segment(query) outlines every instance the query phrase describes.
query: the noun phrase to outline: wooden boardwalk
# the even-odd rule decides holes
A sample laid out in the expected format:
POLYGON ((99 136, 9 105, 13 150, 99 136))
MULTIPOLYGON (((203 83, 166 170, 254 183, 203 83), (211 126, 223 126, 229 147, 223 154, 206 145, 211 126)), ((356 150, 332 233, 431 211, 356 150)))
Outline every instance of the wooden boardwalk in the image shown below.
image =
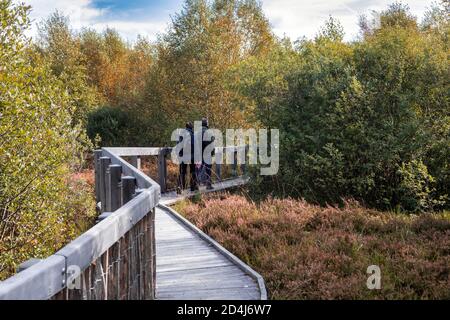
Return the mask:
POLYGON ((217 243, 170 208, 161 205, 156 208, 155 224, 156 238, 156 298, 163 300, 177 299, 186 300, 205 300, 209 299, 238 300, 254 300, 267 299, 265 287, 262 277, 217 243))
POLYGON ((250 179, 246 177, 240 177, 213 183, 214 190, 208 190, 204 187, 200 187, 199 191, 192 192, 187 190, 182 193, 184 194, 177 194, 175 191, 164 193, 161 196, 160 203, 164 205, 170 205, 175 203, 179 201, 193 196, 200 193, 203 194, 207 193, 212 192, 222 191, 226 189, 235 188, 246 184, 250 179))
MULTIPOLYGON (((201 189, 196 192, 188 192, 181 195, 167 192, 167 156, 170 148, 103 148, 94 152, 95 176, 95 196, 100 213, 96 225, 55 253, 44 259, 34 259, 24 262, 20 272, 0 283, 0 300, 76 300, 80 299, 97 300, 135 299, 139 300, 156 299, 247 299, 267 299, 264 281, 261 276, 176 212, 166 206, 197 194, 237 187, 249 181, 245 176, 237 176, 236 165, 233 170, 234 179, 217 182, 212 190, 201 189), (158 156, 158 184, 139 169, 141 156, 158 156), (76 271, 80 271, 81 287, 74 290, 68 285, 76 271), (121 157, 127 157, 129 162, 121 157)), ((236 159, 239 147, 227 147, 215 152, 232 151, 236 159)), ((215 176, 220 180, 220 168, 215 168, 219 171, 215 176)), ((245 164, 240 171, 245 175, 245 164)))

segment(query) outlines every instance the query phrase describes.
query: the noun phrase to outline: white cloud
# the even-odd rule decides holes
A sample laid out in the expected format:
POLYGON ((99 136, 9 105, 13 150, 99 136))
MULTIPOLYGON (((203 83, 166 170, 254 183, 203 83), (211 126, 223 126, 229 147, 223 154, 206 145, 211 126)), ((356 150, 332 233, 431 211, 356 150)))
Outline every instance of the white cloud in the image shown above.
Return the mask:
MULTIPOLYGON (((331 15, 339 19, 345 28, 346 40, 352 40, 358 33, 358 23, 359 15, 375 10, 379 11, 387 8, 387 6, 395 0, 263 0, 263 9, 274 28, 275 33, 280 36, 287 35, 293 40, 303 36, 312 37, 316 34, 325 21, 331 15)), ((155 39, 157 33, 163 32, 170 21, 170 15, 176 12, 165 12, 168 8, 162 9, 159 14, 148 18, 144 21, 142 17, 138 19, 130 12, 119 18, 115 17, 108 9, 100 9, 95 7, 92 0, 15 0, 24 2, 32 6, 31 18, 35 21, 29 35, 35 35, 37 23, 57 9, 70 17, 72 27, 76 29, 83 27, 91 27, 100 31, 108 26, 114 28, 123 36, 132 41, 139 34, 155 39)), ((412 13, 420 18, 427 7, 431 4, 431 0, 402 0, 409 5, 412 13)), ((179 0, 180 4, 184 1, 179 0)))
POLYGON ((94 7, 91 0, 23 0, 25 1, 17 0, 15 2, 23 2, 27 5, 31 6, 30 16, 32 23, 30 30, 26 33, 30 36, 35 36, 37 33, 37 24, 48 17, 49 15, 57 10, 70 18, 71 27, 75 29, 79 29, 85 26, 91 26, 93 22, 100 18, 105 14, 106 10, 100 9, 94 7))
MULTIPOLYGON (((319 29, 324 23, 330 15, 340 20, 346 32, 346 40, 352 40, 358 33, 358 19, 361 14, 368 14, 372 10, 380 11, 385 9, 395 0, 290 0, 265 0, 263 3, 263 9, 270 21, 276 34, 280 36, 286 35, 295 40, 300 37, 304 36, 311 38, 315 36, 319 29)), ((402 2, 409 5, 412 13, 420 18, 431 1, 427 0, 411 0, 402 2)))
POLYGON ((114 28, 116 30, 124 37, 130 41, 134 41, 138 35, 141 35, 147 37, 152 40, 156 39, 157 34, 162 32, 166 29, 167 23, 158 21, 152 22, 143 22, 123 21, 119 20, 115 21, 113 20, 111 21, 94 23, 89 26, 99 31, 105 30, 108 27, 114 28))
MULTIPOLYGON (((25 4, 33 6, 30 16, 33 22, 31 30, 27 33, 32 36, 37 33, 37 23, 48 17, 52 13, 57 10, 70 18, 71 27, 77 31, 84 27, 89 27, 101 31, 108 27, 116 29, 122 36, 131 41, 135 40, 138 34, 146 36, 154 40, 157 34, 165 30, 167 23, 166 21, 159 21, 156 19, 146 19, 149 21, 137 21, 131 18, 126 20, 110 19, 108 9, 100 9, 95 7, 92 0, 25 0, 25 4)), ((169 20, 169 14, 166 19, 169 20)))
POLYGON ((91 0, 25 0, 24 2, 32 7, 31 18, 35 24, 47 17, 56 10, 58 10, 69 16, 73 27, 78 28, 89 24, 102 16, 107 11, 100 9, 94 7, 91 0))

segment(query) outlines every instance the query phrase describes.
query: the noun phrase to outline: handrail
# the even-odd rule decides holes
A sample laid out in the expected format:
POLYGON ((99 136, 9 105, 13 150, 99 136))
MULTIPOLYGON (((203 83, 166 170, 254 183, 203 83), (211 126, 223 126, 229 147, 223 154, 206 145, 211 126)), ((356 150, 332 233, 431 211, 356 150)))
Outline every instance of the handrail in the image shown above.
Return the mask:
MULTIPOLYGON (((166 190, 166 164, 165 157, 173 148, 103 148, 96 152, 96 195, 97 201, 102 200, 101 208, 103 213, 99 222, 94 226, 54 254, 38 262, 0 283, 0 300, 41 300, 50 299, 62 293, 66 289, 68 280, 71 275, 68 271, 72 265, 82 270, 89 270, 114 246, 120 245, 125 235, 131 232, 140 222, 153 213, 161 197, 161 190, 166 190), (122 176, 135 181, 136 192, 130 201, 107 212, 107 206, 112 207, 111 197, 115 195, 117 199, 117 183, 113 192, 113 168, 118 179, 122 176), (158 156, 158 172, 159 184, 146 175, 136 167, 126 161, 121 157, 132 157, 137 158, 141 156, 158 156), (100 159, 107 159, 105 166, 100 170, 100 159), (106 175, 109 179, 109 186, 106 182, 106 175), (100 194, 99 189, 103 190, 102 197, 100 194)), ((216 147, 214 151, 218 153, 227 152, 238 152, 247 146, 232 146, 230 147, 216 147)), ((139 232, 132 234, 139 237, 146 224, 151 224, 153 240, 149 240, 154 242, 154 221, 152 217, 140 227, 139 232)), ((152 273, 154 278, 154 268, 150 268, 152 273)), ((217 168, 220 170, 220 163, 217 168)))
MULTIPOLYGON (((141 148, 137 147, 111 147, 107 148, 103 148, 106 149, 117 156, 123 157, 124 156, 157 156, 162 149, 166 149, 171 150, 171 147, 145 147, 141 148)), ((215 147, 215 152, 222 150, 236 151, 240 149, 243 149, 247 147, 245 144, 241 146, 233 146, 215 147)))
POLYGON ((160 198, 160 186, 154 181, 139 170, 128 163, 115 153, 115 148, 102 148, 102 155, 110 157, 112 164, 120 165, 124 174, 136 178, 136 182, 139 189, 136 197, 113 212, 113 213, 54 254, 0 283, 0 300, 43 300, 52 298, 66 288, 68 276, 68 266, 78 266, 81 270, 86 269, 129 231, 144 217, 156 207, 160 198))

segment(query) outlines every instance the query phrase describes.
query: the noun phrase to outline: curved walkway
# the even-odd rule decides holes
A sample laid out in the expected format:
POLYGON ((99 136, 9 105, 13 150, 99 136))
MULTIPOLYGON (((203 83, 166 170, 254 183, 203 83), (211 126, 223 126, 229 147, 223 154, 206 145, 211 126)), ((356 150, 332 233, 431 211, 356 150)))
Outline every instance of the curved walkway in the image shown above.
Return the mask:
POLYGON ((216 242, 193 225, 176 212, 170 208, 161 205, 156 208, 155 224, 156 240, 156 298, 164 300, 176 299, 187 300, 254 300, 267 299, 266 291, 262 277, 216 242))

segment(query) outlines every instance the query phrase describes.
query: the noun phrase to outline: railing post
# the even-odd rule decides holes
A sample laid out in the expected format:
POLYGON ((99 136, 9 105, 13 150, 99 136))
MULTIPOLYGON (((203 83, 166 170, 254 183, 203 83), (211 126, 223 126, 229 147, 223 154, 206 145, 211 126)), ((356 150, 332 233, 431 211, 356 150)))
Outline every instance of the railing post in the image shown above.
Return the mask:
POLYGON ((102 150, 95 150, 94 153, 94 160, 95 180, 95 187, 96 203, 100 202, 100 193, 101 195, 100 188, 100 174, 101 176, 100 167, 100 159, 102 155, 102 150))
POLYGON ((136 168, 140 170, 141 170, 141 158, 138 156, 132 156, 131 159, 131 164, 136 168))
POLYGON ((107 202, 107 211, 114 212, 122 206, 121 191, 121 183, 122 165, 109 165, 109 188, 110 196, 107 202))
POLYGON ((158 179, 162 193, 166 192, 167 189, 166 184, 167 171, 166 154, 166 148, 161 148, 158 155, 158 179))
POLYGON ((215 165, 216 171, 215 169, 216 177, 217 181, 220 182, 222 181, 221 176, 221 171, 223 159, 223 148, 222 150, 215 153, 215 157, 216 167, 215 165), (218 161, 218 159, 221 159, 221 161, 218 161))
POLYGON ((249 147, 247 144, 244 148, 244 161, 241 165, 241 174, 243 177, 246 173, 247 167, 247 163, 249 147))
POLYGON ((122 205, 124 205, 132 199, 133 199, 135 193, 136 185, 136 178, 131 176, 126 176, 122 178, 122 205))
POLYGON ((150 213, 150 222, 151 228, 150 232, 151 246, 151 259, 152 267, 151 265, 152 286, 151 299, 155 299, 156 295, 156 252, 155 221, 155 216, 156 210, 157 209, 153 208, 150 213))
POLYGON ((108 157, 102 157, 99 159, 100 163, 100 183, 99 181, 100 192, 101 212, 106 212, 107 192, 107 174, 108 168, 111 163, 111 159, 108 157))
POLYGON ((237 148, 233 151, 233 159, 232 170, 232 174, 233 176, 237 176, 237 148))

